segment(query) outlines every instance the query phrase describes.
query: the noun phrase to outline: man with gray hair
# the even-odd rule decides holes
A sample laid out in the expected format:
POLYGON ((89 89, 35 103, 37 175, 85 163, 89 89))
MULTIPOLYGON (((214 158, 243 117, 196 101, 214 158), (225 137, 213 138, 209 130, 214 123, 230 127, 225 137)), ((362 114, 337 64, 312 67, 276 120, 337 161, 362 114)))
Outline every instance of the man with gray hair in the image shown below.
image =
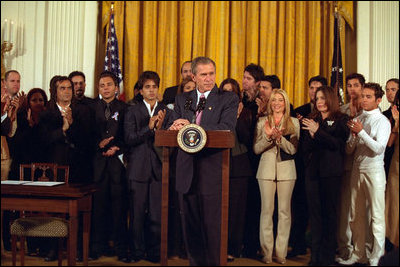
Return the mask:
MULTIPOLYGON (((182 211, 183 232, 190 265, 214 266, 219 265, 221 218, 222 159, 221 150, 205 148, 201 151, 192 155, 179 149, 176 162, 176 189, 179 194, 179 200, 182 211)), ((236 124, 236 117, 239 99, 234 92, 219 92, 218 88, 215 83, 216 77, 216 64, 208 57, 196 57, 192 63, 192 77, 196 84, 196 90, 178 95, 175 100, 174 110, 168 124, 170 130, 179 130, 193 120, 206 130, 227 130, 234 131, 236 124), (201 115, 196 116, 194 111, 201 100, 205 105, 201 115)))

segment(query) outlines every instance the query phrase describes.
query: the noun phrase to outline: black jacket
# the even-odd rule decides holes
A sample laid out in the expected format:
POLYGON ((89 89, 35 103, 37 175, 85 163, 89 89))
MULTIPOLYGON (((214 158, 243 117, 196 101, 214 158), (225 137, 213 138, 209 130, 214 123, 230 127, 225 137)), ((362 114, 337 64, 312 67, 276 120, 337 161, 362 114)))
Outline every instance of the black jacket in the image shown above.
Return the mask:
POLYGON ((348 120, 348 115, 343 115, 336 120, 324 119, 323 121, 320 117, 316 119, 320 126, 312 139, 308 131, 305 132, 303 147, 306 167, 306 176, 310 179, 315 179, 331 177, 341 177, 344 170, 344 162, 346 139, 347 141, 350 132, 346 124, 348 120))
POLYGON ((92 133, 93 125, 90 119, 90 112, 89 107, 80 104, 72 103, 71 105, 73 121, 69 128, 64 134, 62 130, 63 119, 56 103, 52 101, 50 101, 45 112, 43 112, 38 125, 40 129, 41 141, 46 152, 46 157, 47 161, 70 166, 70 182, 86 182, 91 180, 91 158, 93 145, 92 140, 93 140, 92 133))
POLYGON ((177 85, 175 86, 166 88, 164 92, 163 97, 162 103, 164 103, 166 105, 170 104, 175 102, 175 97, 176 97, 179 85, 177 85))
MULTIPOLYGON (((222 156, 219 149, 208 149, 206 148, 199 152, 192 154, 187 153, 180 149, 177 154, 176 177, 176 188, 178 192, 187 193, 192 188, 196 192, 206 194, 215 194, 221 192, 222 156)), ((206 130, 229 130, 233 132, 235 130, 238 105, 238 99, 237 95, 231 92, 218 93, 218 88, 214 87, 208 96, 206 102, 205 107, 203 111, 200 125, 206 130)), ((193 99, 192 106, 192 110, 196 110, 197 90, 177 95, 175 103, 174 111, 171 116, 168 126, 172 124, 175 119, 182 118, 192 121, 195 112, 185 108, 186 101, 189 97, 193 99)))
MULTIPOLYGON (((154 142, 155 134, 154 130, 150 130, 149 125, 150 115, 143 101, 142 101, 137 104, 129 107, 125 117, 124 126, 124 132, 125 144, 128 149, 128 157, 127 172, 129 181, 149 182, 153 172, 157 180, 161 181, 162 175, 162 167, 161 160, 158 156, 154 146, 154 142)), ((163 104, 159 102, 154 112, 154 117, 161 110, 166 110, 166 115, 163 122, 164 128, 168 121, 168 117, 171 111, 163 104)))

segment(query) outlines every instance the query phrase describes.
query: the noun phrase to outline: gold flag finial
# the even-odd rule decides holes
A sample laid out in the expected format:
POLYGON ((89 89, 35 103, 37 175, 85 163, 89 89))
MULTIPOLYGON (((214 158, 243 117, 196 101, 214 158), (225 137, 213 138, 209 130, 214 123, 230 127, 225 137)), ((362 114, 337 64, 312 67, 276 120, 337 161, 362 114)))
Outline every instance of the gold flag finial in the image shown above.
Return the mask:
POLYGON ((111 4, 111 11, 115 10, 114 9, 114 1, 112 1, 111 4))
POLYGON ((338 15, 338 1, 333 1, 334 7, 334 16, 337 17, 338 15))

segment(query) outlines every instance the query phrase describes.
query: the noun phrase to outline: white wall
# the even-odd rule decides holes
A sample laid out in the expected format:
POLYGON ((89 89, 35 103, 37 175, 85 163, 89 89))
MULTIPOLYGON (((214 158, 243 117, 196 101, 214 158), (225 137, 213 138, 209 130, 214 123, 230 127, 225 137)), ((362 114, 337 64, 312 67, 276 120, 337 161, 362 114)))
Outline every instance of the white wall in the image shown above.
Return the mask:
MULTIPOLYGON (((363 74, 368 82, 377 82, 384 88, 388 79, 393 78, 399 78, 399 1, 359 1, 357 4, 357 71, 363 74)), ((385 96, 380 106, 382 110, 386 110, 390 106, 385 96)))
POLYGON ((9 1, 1 1, 2 39, 3 42, 4 19, 13 20, 17 27, 14 36, 17 36, 13 50, 5 55, 6 70, 15 69, 21 73, 21 89, 26 93, 33 87, 43 88, 48 93, 50 79, 55 75, 66 75, 75 70, 83 71, 86 76, 86 96, 94 96, 94 83, 97 23, 98 5, 97 1, 9 1))

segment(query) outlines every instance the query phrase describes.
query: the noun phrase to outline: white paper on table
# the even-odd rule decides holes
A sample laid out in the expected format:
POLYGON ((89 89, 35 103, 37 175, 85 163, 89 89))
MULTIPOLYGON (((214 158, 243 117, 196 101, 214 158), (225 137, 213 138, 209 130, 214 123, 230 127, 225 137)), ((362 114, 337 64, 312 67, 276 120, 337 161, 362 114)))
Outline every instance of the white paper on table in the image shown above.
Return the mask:
POLYGON ((54 186, 58 185, 65 184, 65 182, 53 182, 39 181, 35 181, 33 182, 29 182, 22 184, 25 185, 42 186, 54 186))
POLYGON ((31 181, 27 181, 13 180, 3 180, 5 181, 1 181, 2 186, 3 184, 6 185, 18 185, 28 183, 31 181))

